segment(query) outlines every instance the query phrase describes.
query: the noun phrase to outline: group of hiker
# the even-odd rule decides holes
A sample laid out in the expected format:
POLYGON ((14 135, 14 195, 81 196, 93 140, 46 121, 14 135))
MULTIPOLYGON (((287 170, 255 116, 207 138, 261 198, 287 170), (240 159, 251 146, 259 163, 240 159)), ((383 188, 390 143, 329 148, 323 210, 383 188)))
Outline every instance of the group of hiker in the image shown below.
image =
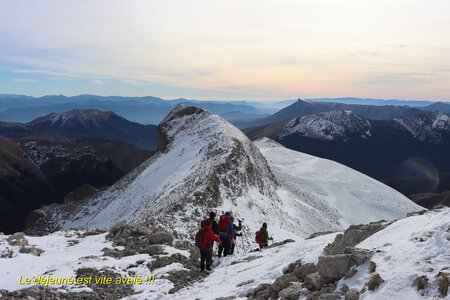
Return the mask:
MULTIPOLYGON (((219 243, 217 257, 224 257, 234 254, 236 247, 236 238, 242 235, 242 220, 237 220, 238 224, 236 226, 234 218, 231 212, 225 212, 220 216, 218 221, 216 221, 216 213, 212 211, 209 214, 209 218, 201 221, 200 228, 195 237, 195 243, 200 251, 200 271, 211 271, 214 241, 215 242, 219 243)), ((259 245, 259 249, 262 249, 268 246, 268 241, 273 239, 269 237, 267 229, 267 224, 263 223, 262 228, 255 233, 255 242, 259 245)))

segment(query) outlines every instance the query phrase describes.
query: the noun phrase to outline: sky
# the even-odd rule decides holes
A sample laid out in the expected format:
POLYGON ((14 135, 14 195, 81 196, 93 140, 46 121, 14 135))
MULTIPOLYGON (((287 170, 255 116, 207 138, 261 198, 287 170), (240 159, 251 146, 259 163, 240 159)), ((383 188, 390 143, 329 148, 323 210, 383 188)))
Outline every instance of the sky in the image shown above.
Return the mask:
POLYGON ((48 94, 78 95, 83 94, 138 96, 150 95, 166 98, 184 98, 231 100, 279 100, 303 97, 343 97, 347 96, 376 98, 419 99, 450 101, 450 0, 379 0, 375 1, 361 0, 214 0, 71 0, 0 0, 0 92, 40 96, 48 94))

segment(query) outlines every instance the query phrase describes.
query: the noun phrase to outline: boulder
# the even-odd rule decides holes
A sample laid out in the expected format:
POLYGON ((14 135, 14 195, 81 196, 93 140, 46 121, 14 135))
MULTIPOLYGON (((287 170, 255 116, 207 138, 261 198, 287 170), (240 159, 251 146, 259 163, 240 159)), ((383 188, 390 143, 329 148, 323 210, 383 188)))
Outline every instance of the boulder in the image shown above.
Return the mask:
POLYGON ((154 256, 155 255, 164 253, 162 248, 161 245, 155 244, 151 244, 153 245, 148 245, 143 251, 143 253, 146 253, 150 255, 150 256, 154 256))
POLYGON ((287 267, 283 268, 283 274, 292 273, 294 270, 302 265, 301 259, 298 260, 294 262, 289 264, 287 267))
POLYGON ((359 265, 364 263, 370 259, 373 255, 374 253, 368 250, 359 248, 351 247, 346 247, 344 250, 344 254, 348 254, 351 255, 351 263, 354 265, 359 265))
POLYGON ((76 277, 78 278, 82 278, 86 277, 93 276, 97 273, 97 269, 95 268, 88 267, 85 267, 77 269, 76 273, 76 277))
MULTIPOLYGON (((307 297, 305 298, 308 300, 319 300, 322 295, 326 296, 329 294, 334 294, 336 289, 336 285, 333 283, 328 283, 330 284, 322 285, 319 290, 309 293, 307 297)), ((341 293, 338 294, 342 297, 341 293)))
POLYGON ((134 255, 140 253, 146 253, 152 255, 161 254, 162 250, 160 246, 155 246, 163 244, 172 245, 174 238, 169 232, 157 227, 149 227, 149 225, 141 224, 128 224, 123 221, 118 223, 111 228, 107 238, 113 241, 113 246, 122 246, 126 248, 122 252, 124 256, 134 255))
POLYGON ((316 299, 320 300, 337 300, 342 298, 342 295, 338 293, 326 293, 321 295, 320 294, 319 298, 316 299))
POLYGON ((105 230, 96 228, 97 229, 91 229, 84 232, 79 235, 79 237, 85 238, 85 237, 89 236, 98 235, 106 232, 105 230))
POLYGON ((278 292, 278 296, 283 300, 297 300, 299 297, 301 293, 303 286, 301 283, 295 282, 278 292))
POLYGON ((28 245, 28 241, 25 237, 24 233, 22 232, 18 232, 13 234, 6 239, 11 246, 18 246, 23 247, 27 245, 28 245))
POLYGON ((19 251, 20 253, 24 253, 29 254, 36 256, 40 256, 44 251, 40 249, 33 246, 24 246, 26 247, 22 247, 19 251))
POLYGON ((187 261, 189 261, 189 259, 179 253, 176 253, 169 256, 158 257, 157 259, 147 264, 147 267, 152 271, 156 269, 161 268, 176 262, 183 263, 187 264, 187 261))
POLYGON ((297 277, 300 281, 304 281, 307 275, 317 272, 317 266, 313 263, 308 263, 304 264, 295 268, 293 272, 293 275, 297 277))
POLYGON ((268 299, 270 294, 271 294, 272 289, 270 284, 264 283, 265 284, 261 284, 253 290, 253 292, 249 295, 248 296, 249 299, 268 299))
POLYGON ((327 282, 332 282, 341 279, 350 269, 352 264, 351 261, 351 254, 339 254, 335 255, 321 256, 319 257, 318 268, 318 272, 320 276, 327 282))
POLYGON ((347 279, 351 278, 358 272, 356 268, 352 268, 345 274, 344 278, 347 279))
POLYGON ((369 273, 374 273, 376 271, 376 267, 377 267, 376 263, 372 261, 370 261, 369 264, 369 273))
POLYGON ((325 294, 321 294, 318 298, 318 300, 337 300, 342 298, 342 295, 339 293, 323 293, 325 294))
POLYGON ((123 232, 128 225, 126 221, 121 221, 117 223, 112 227, 111 226, 110 233, 107 237, 111 237, 110 236, 114 237, 123 232))
POLYGON ((149 239, 150 243, 153 244, 163 244, 172 245, 173 241, 173 237, 172 236, 169 232, 161 230, 152 234, 150 234, 149 239))
POLYGON ((123 252, 117 249, 104 248, 103 250, 104 252, 103 256, 108 256, 120 259, 121 258, 123 257, 123 252))
POLYGON ((273 291, 274 289, 277 293, 278 292, 284 289, 289 286, 292 282, 295 282, 299 280, 293 275, 288 273, 289 274, 285 274, 275 280, 275 281, 272 285, 273 291))
POLYGON ((426 275, 422 275, 424 276, 418 276, 413 282, 412 286, 413 286, 417 289, 415 290, 420 290, 425 289, 428 284, 428 279, 426 275))
POLYGON ((320 276, 318 272, 316 272, 306 276, 304 283, 304 285, 307 289, 311 291, 315 291, 320 290, 320 289, 322 286, 322 281, 320 276))
POLYGON ((345 294, 345 300, 359 300, 360 298, 360 294, 358 290, 353 288, 351 289, 349 289, 345 294))
POLYGON ((379 287, 384 281, 378 273, 375 273, 369 280, 367 283, 367 288, 372 291, 373 291, 379 287))
POLYGON ((450 286, 450 282, 448 274, 443 273, 439 273, 438 278, 438 287, 441 297, 443 297, 443 298, 447 296, 449 287, 450 286))

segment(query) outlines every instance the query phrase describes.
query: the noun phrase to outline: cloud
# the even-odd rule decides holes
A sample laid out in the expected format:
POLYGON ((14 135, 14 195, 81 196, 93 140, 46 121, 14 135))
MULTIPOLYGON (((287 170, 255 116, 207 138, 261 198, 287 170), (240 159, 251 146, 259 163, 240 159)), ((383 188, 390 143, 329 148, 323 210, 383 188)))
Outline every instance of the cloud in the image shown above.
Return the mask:
POLYGON ((380 74, 372 76, 368 76, 363 79, 363 82, 373 84, 405 85, 418 84, 426 84, 436 82, 442 80, 443 78, 434 72, 404 72, 402 73, 388 73, 380 74))
POLYGON ((13 73, 22 74, 23 74, 44 75, 49 76, 56 78, 74 78, 79 77, 79 75, 74 73, 56 71, 41 69, 17 69, 12 71, 13 73))
POLYGON ((30 83, 38 81, 37 80, 29 78, 20 78, 16 79, 13 79, 14 82, 26 83, 30 83))
POLYGON ((96 79, 91 80, 92 83, 97 84, 99 85, 104 83, 104 80, 96 79))

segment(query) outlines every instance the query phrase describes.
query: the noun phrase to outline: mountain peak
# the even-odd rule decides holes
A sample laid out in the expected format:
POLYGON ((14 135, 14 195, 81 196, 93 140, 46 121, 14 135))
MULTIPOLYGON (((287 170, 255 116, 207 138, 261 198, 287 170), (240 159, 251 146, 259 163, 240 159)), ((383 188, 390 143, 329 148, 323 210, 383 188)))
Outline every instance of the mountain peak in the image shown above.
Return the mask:
POLYGON ((306 99, 298 98, 297 102, 296 103, 296 104, 309 105, 318 104, 314 102, 314 101, 306 99))
POLYGON ((286 123, 280 136, 282 138, 287 135, 294 134, 301 134, 308 137, 316 138, 326 140, 342 140, 346 141, 352 137, 366 138, 371 135, 370 131, 371 127, 371 123, 367 120, 356 114, 350 110, 339 110, 309 115, 292 119, 286 123))
POLYGON ((33 126, 40 125, 49 125, 62 127, 78 125, 86 125, 89 123, 93 124, 97 124, 105 121, 113 117, 122 119, 123 118, 110 111, 103 111, 96 109, 77 109, 64 112, 54 112, 42 117, 32 121, 28 124, 33 126))

